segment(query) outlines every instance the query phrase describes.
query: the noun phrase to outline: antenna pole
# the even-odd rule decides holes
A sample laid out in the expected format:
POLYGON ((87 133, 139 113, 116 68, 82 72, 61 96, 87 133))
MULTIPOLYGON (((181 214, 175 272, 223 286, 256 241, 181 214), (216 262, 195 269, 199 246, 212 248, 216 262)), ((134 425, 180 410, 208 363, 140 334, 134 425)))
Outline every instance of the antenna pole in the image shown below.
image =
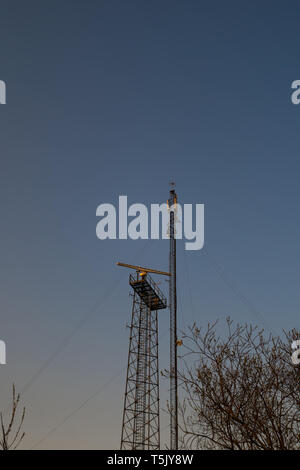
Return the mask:
POLYGON ((169 271, 171 275, 170 280, 169 296, 170 310, 170 450, 178 450, 178 389, 177 366, 177 302, 176 279, 176 228, 175 230, 177 196, 174 187, 176 186, 171 182, 170 198, 168 202, 170 213, 170 224, 169 228, 170 240, 169 271))

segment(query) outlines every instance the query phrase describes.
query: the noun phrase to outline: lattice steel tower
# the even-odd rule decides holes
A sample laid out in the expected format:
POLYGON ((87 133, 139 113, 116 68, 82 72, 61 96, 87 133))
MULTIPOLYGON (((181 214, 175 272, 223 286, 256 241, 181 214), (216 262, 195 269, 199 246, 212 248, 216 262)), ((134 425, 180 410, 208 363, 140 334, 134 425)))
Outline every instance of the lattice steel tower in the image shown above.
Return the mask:
POLYGON ((160 417, 159 384, 158 341, 158 310, 167 308, 167 301, 158 287, 150 277, 149 272, 161 274, 169 276, 169 273, 118 263, 118 265, 137 270, 136 277, 130 274, 129 283, 133 290, 133 301, 127 373, 122 429, 121 450, 156 450, 160 448, 160 417))

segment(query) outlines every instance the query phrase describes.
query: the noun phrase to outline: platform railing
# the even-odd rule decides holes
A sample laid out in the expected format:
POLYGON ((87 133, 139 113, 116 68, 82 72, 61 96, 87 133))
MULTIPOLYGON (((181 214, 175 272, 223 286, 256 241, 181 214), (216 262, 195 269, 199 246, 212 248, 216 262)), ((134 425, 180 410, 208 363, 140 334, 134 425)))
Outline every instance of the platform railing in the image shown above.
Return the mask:
POLYGON ((142 279, 138 279, 131 274, 130 273, 129 280, 130 285, 135 284, 138 282, 143 282, 141 281, 147 282, 155 293, 160 299, 163 304, 167 307, 167 300, 166 298, 159 287, 157 285, 152 279, 149 275, 147 275, 142 279))

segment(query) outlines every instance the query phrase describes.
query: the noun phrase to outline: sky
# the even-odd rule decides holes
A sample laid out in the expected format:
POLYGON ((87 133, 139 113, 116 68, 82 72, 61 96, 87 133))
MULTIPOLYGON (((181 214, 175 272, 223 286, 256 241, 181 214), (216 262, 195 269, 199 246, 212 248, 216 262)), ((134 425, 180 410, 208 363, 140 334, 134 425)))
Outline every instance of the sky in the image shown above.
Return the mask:
MULTIPOLYGON (((0 105, 0 213, 1 219, 0 268, 0 337, 7 345, 7 366, 0 366, 0 408, 7 409, 13 381, 21 394, 26 410, 24 449, 119 449, 128 345, 131 302, 127 270, 116 266, 117 261, 168 270, 168 240, 99 240, 96 236, 96 207, 102 203, 118 204, 119 195, 128 195, 128 203, 161 203, 167 201, 170 180, 175 180, 179 203, 205 204, 205 247, 199 251, 184 251, 184 241, 178 241, 178 330, 185 330, 195 321, 201 326, 217 319, 222 323, 229 314, 235 322, 250 322, 279 335, 282 329, 299 328, 299 246, 300 107, 291 104, 291 83, 299 78, 299 33, 300 7, 298 1, 192 0, 125 0, 0 0, 0 77, 7 85, 7 105, 0 105)), ((160 368, 168 368, 168 311, 160 311, 160 368)), ((168 419, 162 411, 162 446, 168 442, 168 419)), ((168 382, 161 380, 162 402, 166 406, 168 382)), ((160 278, 160 287, 167 293, 167 282, 160 278)))

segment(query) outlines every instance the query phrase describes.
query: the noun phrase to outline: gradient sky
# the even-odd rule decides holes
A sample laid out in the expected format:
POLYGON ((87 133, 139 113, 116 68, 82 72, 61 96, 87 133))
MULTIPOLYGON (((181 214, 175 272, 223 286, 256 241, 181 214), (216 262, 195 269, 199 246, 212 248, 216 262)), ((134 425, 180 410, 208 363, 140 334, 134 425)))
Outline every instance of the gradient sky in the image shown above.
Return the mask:
MULTIPOLYGON (((168 269, 168 241, 101 241, 96 238, 96 207, 103 202, 117 203, 119 194, 127 194, 130 203, 159 203, 167 201, 170 178, 175 180, 180 203, 205 203, 205 249, 197 252, 185 252, 183 242, 178 244, 179 329, 184 329, 196 320, 201 325, 230 314, 235 321, 256 323, 274 332, 299 326, 299 247, 300 107, 291 104, 291 82, 299 78, 299 1, 265 1, 87 0, 0 0, 0 79, 7 82, 7 106, 0 106, 0 197, 1 230, 0 261, 1 309, 0 338, 7 343, 8 365, 0 368, 0 407, 7 407, 12 381, 22 391, 27 386, 22 398, 27 410, 23 448, 58 449, 119 448, 128 341, 126 325, 130 318, 128 272, 115 266, 116 260, 168 269)), ((160 312, 161 349, 160 368, 168 367, 168 312, 160 312)), ((167 438, 167 419, 162 416, 163 444, 167 438)), ((162 381, 163 406, 169 385, 162 381)), ((164 278, 160 287, 167 288, 164 278)))

